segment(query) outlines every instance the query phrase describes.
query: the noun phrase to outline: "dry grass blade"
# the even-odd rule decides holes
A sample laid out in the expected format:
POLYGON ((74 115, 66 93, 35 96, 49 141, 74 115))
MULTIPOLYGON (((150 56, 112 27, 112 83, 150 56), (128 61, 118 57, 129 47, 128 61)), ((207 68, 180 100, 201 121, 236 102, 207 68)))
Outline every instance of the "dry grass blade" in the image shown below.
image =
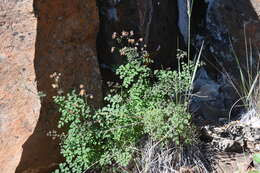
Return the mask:
POLYGON ((178 173, 183 171, 187 171, 195 173, 210 173, 211 169, 207 160, 205 154, 197 145, 193 145, 188 147, 180 146, 182 147, 177 147, 173 145, 167 145, 163 147, 157 143, 149 139, 143 149, 140 150, 140 157, 135 157, 135 169, 134 173, 178 173))
POLYGON ((257 76, 256 76, 254 81, 252 85, 251 86, 251 87, 247 96, 247 101, 251 95, 252 95, 252 93, 256 87, 257 81, 258 83, 260 73, 258 73, 257 76))

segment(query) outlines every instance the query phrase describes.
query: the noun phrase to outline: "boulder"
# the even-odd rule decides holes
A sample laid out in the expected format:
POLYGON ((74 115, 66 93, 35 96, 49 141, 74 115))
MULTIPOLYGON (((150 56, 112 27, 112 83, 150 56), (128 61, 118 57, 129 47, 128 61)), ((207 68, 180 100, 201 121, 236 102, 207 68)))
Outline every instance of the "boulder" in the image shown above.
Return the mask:
POLYGON ((226 121, 233 117, 233 113, 238 114, 239 109, 232 107, 235 102, 239 99, 231 83, 227 79, 227 78, 223 72, 221 76, 218 80, 213 80, 203 66, 197 72, 196 77, 193 83, 193 93, 189 103, 189 110, 194 116, 194 120, 196 124, 200 125, 210 123, 216 124, 221 122, 221 120, 226 121))
POLYGON ((60 85, 65 93, 73 88, 78 88, 80 84, 84 85, 85 89, 88 93, 93 95, 91 102, 94 106, 99 106, 102 100, 101 81, 101 77, 99 73, 96 50, 96 37, 99 22, 97 9, 95 0, 85 1, 77 0, 73 1, 67 0, 54 0, 50 1, 32 0, 0 0, 0 113, 0 169, 7 173, 24 173, 28 172, 41 173, 48 173, 53 171, 62 158, 59 154, 59 141, 52 140, 46 133, 56 129, 58 116, 56 106, 52 101, 52 97, 57 94, 55 89, 52 88, 53 80, 49 77, 55 72, 61 74, 61 80, 60 85))

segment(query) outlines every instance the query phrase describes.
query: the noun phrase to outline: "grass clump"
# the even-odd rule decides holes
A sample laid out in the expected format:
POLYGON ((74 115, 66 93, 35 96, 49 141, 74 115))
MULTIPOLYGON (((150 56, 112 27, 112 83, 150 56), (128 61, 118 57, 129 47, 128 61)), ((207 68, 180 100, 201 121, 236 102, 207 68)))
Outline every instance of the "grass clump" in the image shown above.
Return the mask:
POLYGON ((191 116, 187 111, 188 95, 195 67, 193 61, 188 64, 183 62, 183 58, 179 58, 179 70, 173 71, 168 69, 152 70, 149 66, 152 62, 142 42, 142 39, 136 40, 132 39, 133 34, 124 31, 121 35, 112 35, 119 45, 119 47, 111 49, 120 53, 125 62, 116 69, 116 73, 121 80, 120 84, 114 85, 109 93, 105 98, 106 105, 102 108, 98 109, 91 108, 86 99, 87 95, 80 95, 73 91, 65 95, 59 95, 54 97, 54 101, 58 105, 61 115, 58 126, 60 128, 67 129, 61 137, 61 153, 65 159, 64 163, 61 163, 59 169, 54 173, 82 173, 90 169, 97 169, 112 172, 124 172, 132 161, 135 156, 138 149, 147 138, 151 139, 161 145, 166 145, 170 143, 176 146, 181 146, 192 143, 194 133, 194 129, 191 123, 191 116))
MULTIPOLYGON (((231 117, 232 110, 237 108, 240 109, 241 115, 240 120, 247 124, 259 126, 259 117, 260 119, 259 109, 260 101, 259 103, 260 93, 260 67, 260 56, 259 49, 252 44, 251 38, 247 36, 246 30, 246 26, 244 26, 245 53, 244 57, 239 57, 236 53, 232 42, 230 41, 231 46, 231 50, 234 56, 235 61, 235 65, 237 65, 237 76, 236 78, 226 72, 227 78, 228 76, 229 81, 235 90, 239 98, 232 106, 229 112, 229 117, 231 117)), ((226 69, 223 70, 227 71, 226 69)))

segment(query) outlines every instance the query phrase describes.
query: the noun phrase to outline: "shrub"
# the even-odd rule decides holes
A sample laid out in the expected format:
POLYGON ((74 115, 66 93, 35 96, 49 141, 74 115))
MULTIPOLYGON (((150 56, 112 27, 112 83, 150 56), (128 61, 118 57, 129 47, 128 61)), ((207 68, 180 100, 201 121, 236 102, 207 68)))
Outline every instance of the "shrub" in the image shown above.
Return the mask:
POLYGON ((192 142, 194 131, 191 124, 191 115, 186 111, 187 103, 187 97, 195 67, 194 63, 185 64, 180 57, 179 69, 175 71, 164 69, 153 71, 149 66, 152 62, 143 44, 141 38, 137 41, 131 38, 132 33, 123 32, 121 36, 113 36, 119 44, 119 48, 113 48, 113 51, 119 51, 122 56, 125 60, 125 63, 117 68, 116 73, 122 81, 117 86, 112 88, 110 93, 105 97, 106 105, 102 109, 94 110, 87 102, 86 96, 80 96, 74 91, 63 96, 59 95, 54 97, 54 101, 59 107, 59 111, 61 115, 58 126, 60 128, 65 128, 65 134, 61 136, 61 153, 64 157, 65 161, 55 173, 80 173, 84 172, 90 168, 102 169, 106 170, 111 168, 126 167, 130 162, 135 154, 135 148, 138 148, 146 136, 164 145, 168 143, 175 143, 175 145, 184 145, 192 142))

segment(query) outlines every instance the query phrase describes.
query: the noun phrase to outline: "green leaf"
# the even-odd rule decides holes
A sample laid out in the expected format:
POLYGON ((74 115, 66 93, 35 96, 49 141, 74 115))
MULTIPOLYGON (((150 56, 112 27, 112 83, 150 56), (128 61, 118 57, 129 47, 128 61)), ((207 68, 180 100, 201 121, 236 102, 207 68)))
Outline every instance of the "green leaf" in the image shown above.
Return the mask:
POLYGON ((260 171, 256 170, 252 170, 254 171, 250 171, 247 173, 260 173, 260 171))
POLYGON ((260 164, 260 153, 257 153, 253 155, 253 161, 257 163, 258 164, 260 164))

